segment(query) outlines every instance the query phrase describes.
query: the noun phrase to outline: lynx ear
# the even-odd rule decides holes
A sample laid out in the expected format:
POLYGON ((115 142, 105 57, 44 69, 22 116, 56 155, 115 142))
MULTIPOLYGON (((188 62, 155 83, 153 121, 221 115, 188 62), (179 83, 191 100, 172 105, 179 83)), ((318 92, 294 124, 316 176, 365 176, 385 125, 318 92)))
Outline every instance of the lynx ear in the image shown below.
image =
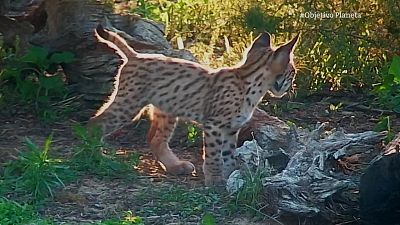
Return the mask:
POLYGON ((252 48, 254 47, 261 48, 270 48, 271 46, 271 35, 267 32, 263 32, 257 37, 253 43, 252 48))
POLYGON ((290 55, 292 54, 295 47, 298 41, 300 34, 299 32, 293 39, 287 43, 281 46, 277 49, 276 50, 274 54, 275 54, 275 58, 283 65, 287 65, 288 64, 290 59, 290 55))

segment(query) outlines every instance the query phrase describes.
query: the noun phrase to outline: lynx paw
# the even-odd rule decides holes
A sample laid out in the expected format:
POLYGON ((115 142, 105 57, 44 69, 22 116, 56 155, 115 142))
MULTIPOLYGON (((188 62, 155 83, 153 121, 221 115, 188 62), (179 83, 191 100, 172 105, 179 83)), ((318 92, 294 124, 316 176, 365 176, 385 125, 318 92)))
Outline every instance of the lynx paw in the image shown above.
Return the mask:
POLYGON ((168 174, 169 173, 175 175, 187 175, 193 173, 195 169, 195 167, 191 162, 187 161, 178 161, 178 163, 177 164, 166 168, 168 174))

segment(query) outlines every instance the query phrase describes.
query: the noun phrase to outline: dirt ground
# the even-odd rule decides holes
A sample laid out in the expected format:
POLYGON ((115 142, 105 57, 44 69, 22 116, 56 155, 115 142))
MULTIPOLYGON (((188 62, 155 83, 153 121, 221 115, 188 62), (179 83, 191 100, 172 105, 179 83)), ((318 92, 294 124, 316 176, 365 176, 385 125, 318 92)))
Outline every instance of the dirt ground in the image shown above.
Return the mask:
MULTIPOLYGON (((180 158, 189 160, 195 164, 197 172, 193 176, 177 177, 166 175, 162 168, 153 160, 144 136, 148 126, 147 120, 142 120, 138 123, 128 126, 121 131, 122 134, 108 141, 113 147, 124 152, 140 152, 140 162, 138 166, 131 169, 139 171, 139 175, 136 179, 130 180, 115 178, 104 178, 92 176, 85 176, 75 182, 67 184, 66 187, 57 191, 54 200, 45 202, 39 213, 43 216, 53 218, 58 224, 80 224, 84 222, 89 223, 115 217, 121 216, 121 212, 128 211, 144 219, 145 224, 198 224, 201 219, 201 212, 211 212, 220 224, 280 224, 266 215, 256 220, 251 216, 237 214, 224 210, 226 194, 217 194, 214 190, 203 187, 203 175, 201 169, 202 161, 201 157, 200 144, 188 144, 185 125, 179 126, 172 141, 171 146, 180 158)), ((376 109, 365 108, 362 104, 354 104, 354 102, 362 102, 363 98, 355 96, 350 98, 336 97, 332 98, 314 97, 302 102, 282 102, 273 101, 267 105, 261 107, 273 115, 285 121, 290 121, 298 126, 311 127, 318 122, 329 122, 332 128, 340 127, 349 132, 360 132, 374 129, 382 116, 390 116, 391 127, 399 133, 400 123, 399 115, 376 109), (338 105, 339 101, 344 103, 335 110, 331 105, 338 105)), ((49 134, 53 133, 52 151, 56 156, 68 158, 71 154, 71 149, 78 141, 72 134, 72 125, 76 123, 78 118, 75 114, 67 120, 47 125, 40 122, 31 113, 16 108, 0 111, 0 167, 9 160, 13 159, 19 150, 24 150, 24 138, 27 137, 41 145, 49 134)), ((292 224, 306 223, 302 221, 297 221, 292 224)))

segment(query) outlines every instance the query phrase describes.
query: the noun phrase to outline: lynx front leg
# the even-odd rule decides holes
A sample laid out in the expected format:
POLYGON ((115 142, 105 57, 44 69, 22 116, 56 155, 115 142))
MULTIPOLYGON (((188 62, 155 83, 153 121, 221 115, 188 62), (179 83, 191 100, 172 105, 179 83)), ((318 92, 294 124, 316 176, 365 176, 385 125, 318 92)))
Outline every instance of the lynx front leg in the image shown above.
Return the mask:
POLYGON ((193 172, 195 168, 193 164, 187 161, 180 160, 171 150, 168 144, 174 130, 176 122, 176 117, 170 117, 157 109, 154 109, 152 122, 151 127, 148 133, 148 142, 150 143, 150 147, 157 160, 159 160, 165 167, 168 173, 172 174, 177 175, 189 174, 193 172))
POLYGON ((221 153, 223 162, 223 169, 222 173, 224 178, 225 179, 229 178, 230 175, 237 167, 236 161, 234 157, 234 152, 237 146, 237 138, 239 131, 235 130, 233 131, 225 131, 224 134, 224 142, 221 153))
POLYGON ((204 131, 204 149, 205 157, 203 168, 204 173, 205 177, 205 182, 207 186, 224 184, 226 180, 232 172, 232 171, 236 169, 236 161, 233 156, 234 151, 236 148, 236 146, 238 131, 234 130, 235 131, 229 130, 221 129, 215 126, 206 125, 204 131))
POLYGON ((203 170, 205 178, 205 186, 221 185, 225 184, 224 183, 224 179, 222 175, 222 168, 221 151, 223 144, 223 138, 222 133, 218 127, 210 124, 204 124, 203 147, 203 157, 204 159, 203 170))

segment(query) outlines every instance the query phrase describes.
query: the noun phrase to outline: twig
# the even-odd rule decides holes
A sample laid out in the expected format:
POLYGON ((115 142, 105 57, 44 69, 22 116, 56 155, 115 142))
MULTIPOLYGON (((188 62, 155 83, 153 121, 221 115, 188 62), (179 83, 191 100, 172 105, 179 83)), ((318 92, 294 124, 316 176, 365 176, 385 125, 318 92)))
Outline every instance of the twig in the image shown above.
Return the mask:
POLYGON ((375 112, 385 114, 400 114, 396 112, 391 110, 388 110, 373 108, 363 105, 359 104, 352 104, 345 107, 346 108, 353 108, 361 110, 375 112))
POLYGON ((157 176, 147 175, 141 175, 143 176, 139 176, 136 178, 141 179, 156 178, 166 178, 166 176, 159 176, 161 177, 157 176))
POLYGON ((357 218, 354 218, 354 220, 347 221, 336 224, 337 225, 341 225, 348 224, 359 221, 361 219, 357 218))

